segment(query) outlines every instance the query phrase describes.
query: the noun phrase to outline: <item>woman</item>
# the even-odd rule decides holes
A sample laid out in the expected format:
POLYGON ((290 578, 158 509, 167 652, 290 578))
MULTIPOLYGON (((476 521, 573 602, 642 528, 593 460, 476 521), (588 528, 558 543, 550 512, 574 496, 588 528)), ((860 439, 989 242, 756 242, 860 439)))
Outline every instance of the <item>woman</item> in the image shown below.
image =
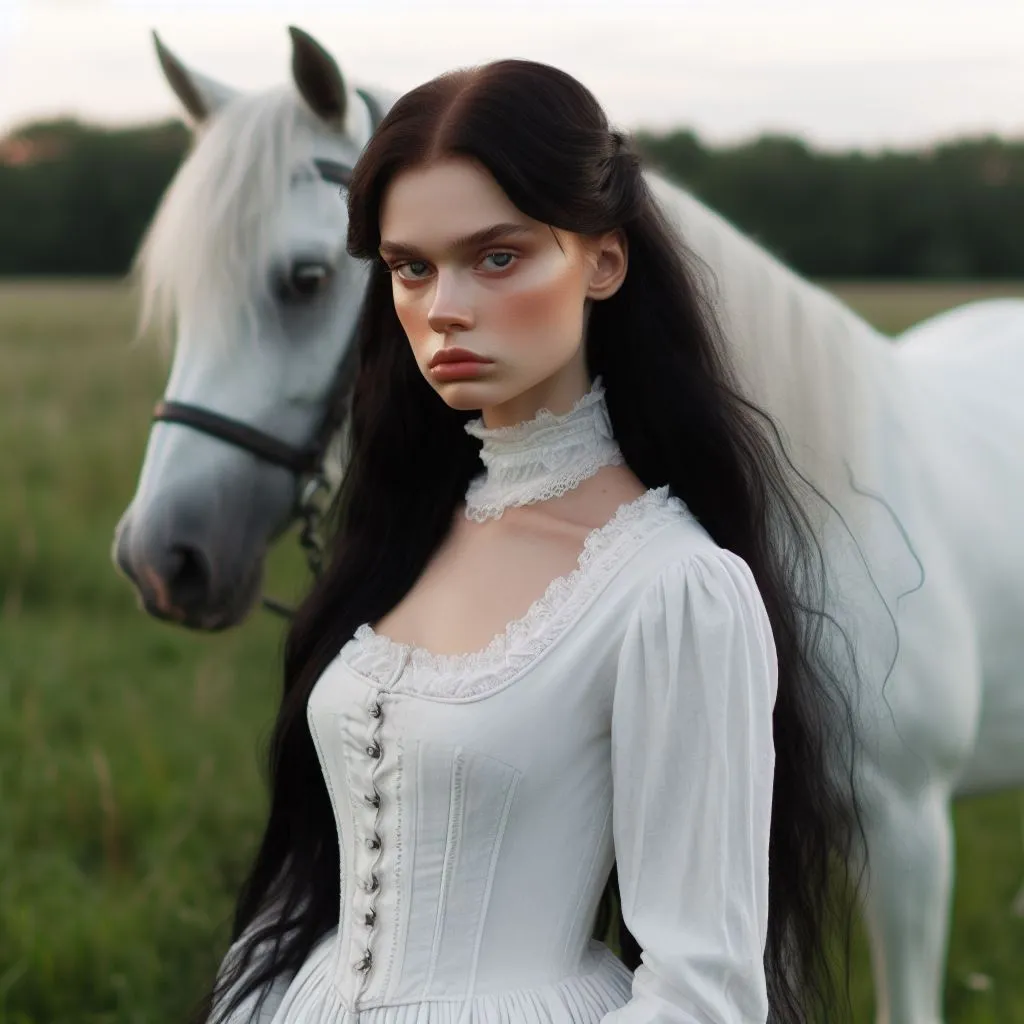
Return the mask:
POLYGON ((831 997, 823 943, 830 905, 829 854, 849 852, 853 803, 825 756, 837 741, 839 695, 802 611, 816 553, 775 456, 770 426, 735 393, 709 308, 645 185, 637 158, 583 85, 551 66, 506 60, 441 76, 401 98, 362 154, 349 191, 349 251, 375 264, 357 339, 360 365, 351 414, 351 448, 329 568, 300 610, 286 643, 285 690, 271 749, 272 803, 266 833, 237 908, 234 943, 212 998, 213 1019, 303 1022, 467 1021, 719 1024, 806 1020, 831 997), (601 943, 616 894, 620 908, 620 960, 601 943))

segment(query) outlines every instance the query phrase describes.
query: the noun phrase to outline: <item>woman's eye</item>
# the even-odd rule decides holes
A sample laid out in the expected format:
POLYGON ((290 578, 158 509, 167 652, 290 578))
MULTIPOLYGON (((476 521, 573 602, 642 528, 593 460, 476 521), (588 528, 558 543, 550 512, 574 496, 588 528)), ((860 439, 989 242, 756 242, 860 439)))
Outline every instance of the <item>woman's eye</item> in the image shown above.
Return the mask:
POLYGON ((493 265, 495 269, 504 269, 511 265, 515 258, 514 254, 506 252, 497 252, 486 255, 483 259, 497 261, 493 265))
POLYGON ((424 261, 415 260, 406 262, 395 266, 391 269, 400 277, 409 280, 416 280, 422 278, 429 269, 428 264, 424 261))

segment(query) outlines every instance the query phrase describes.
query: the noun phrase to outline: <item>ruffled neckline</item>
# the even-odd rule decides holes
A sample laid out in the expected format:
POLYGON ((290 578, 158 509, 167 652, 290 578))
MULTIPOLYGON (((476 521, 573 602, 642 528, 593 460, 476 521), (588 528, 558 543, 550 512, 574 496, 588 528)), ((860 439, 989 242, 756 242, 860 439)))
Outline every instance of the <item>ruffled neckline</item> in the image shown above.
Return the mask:
POLYGON ((691 516, 683 501, 669 494, 668 485, 651 489, 620 506, 606 523, 587 534, 573 571, 552 580, 523 616, 509 622, 484 648, 469 653, 441 654, 376 633, 369 623, 359 626, 338 657, 381 688, 452 699, 474 698, 505 685, 529 666, 563 633, 623 563, 623 551, 633 549, 660 526, 683 515, 691 516))

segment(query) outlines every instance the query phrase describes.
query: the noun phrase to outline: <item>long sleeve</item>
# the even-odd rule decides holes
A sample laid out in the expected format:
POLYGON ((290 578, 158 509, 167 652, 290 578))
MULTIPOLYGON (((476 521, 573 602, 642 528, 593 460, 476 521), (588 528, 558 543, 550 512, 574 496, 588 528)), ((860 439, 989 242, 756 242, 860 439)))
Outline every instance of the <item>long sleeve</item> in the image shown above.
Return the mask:
POLYGON ((775 755, 772 734, 772 716, 777 685, 776 653, 765 608, 746 562, 726 550, 715 550, 682 564, 670 563, 647 588, 629 622, 618 663, 612 722, 613 830, 624 921, 642 949, 642 962, 634 976, 631 1001, 603 1019, 606 1024, 764 1024, 768 1011, 763 955, 767 929, 769 832, 775 755))

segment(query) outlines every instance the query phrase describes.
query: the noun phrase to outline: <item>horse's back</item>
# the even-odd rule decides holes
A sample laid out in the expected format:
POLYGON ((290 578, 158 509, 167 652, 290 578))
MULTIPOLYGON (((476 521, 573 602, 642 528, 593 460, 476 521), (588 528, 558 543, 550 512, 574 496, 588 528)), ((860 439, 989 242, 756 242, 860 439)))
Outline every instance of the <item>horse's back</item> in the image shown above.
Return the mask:
MULTIPOLYGON (((1001 446, 1002 440, 1024 441, 1024 299, 994 299, 967 304, 923 321, 895 339, 897 356, 923 399, 942 404, 937 410, 947 424, 966 430, 965 438, 983 449, 992 445, 1001 446)), ((1024 466, 1019 445, 1014 452, 1014 462, 1024 466)))
MULTIPOLYGON (((1024 531, 1020 526, 1019 510, 1024 506, 1024 301, 1008 299, 979 302, 960 307, 917 325, 896 340, 896 351, 909 388, 906 398, 917 424, 916 437, 932 467, 930 475, 939 494, 963 510, 966 530, 1005 532, 1006 555, 1013 561, 1019 553, 1024 571, 1024 531), (1005 531, 998 531, 997 523, 1005 523, 1005 531)), ((941 516, 940 505, 931 513, 941 516)))
POLYGON ((1024 299, 1006 298, 976 301, 945 311, 920 322, 894 338, 900 357, 910 362, 938 360, 959 365, 976 365, 984 371, 986 359, 995 351, 1009 355, 1015 366, 1024 366, 1024 299))

